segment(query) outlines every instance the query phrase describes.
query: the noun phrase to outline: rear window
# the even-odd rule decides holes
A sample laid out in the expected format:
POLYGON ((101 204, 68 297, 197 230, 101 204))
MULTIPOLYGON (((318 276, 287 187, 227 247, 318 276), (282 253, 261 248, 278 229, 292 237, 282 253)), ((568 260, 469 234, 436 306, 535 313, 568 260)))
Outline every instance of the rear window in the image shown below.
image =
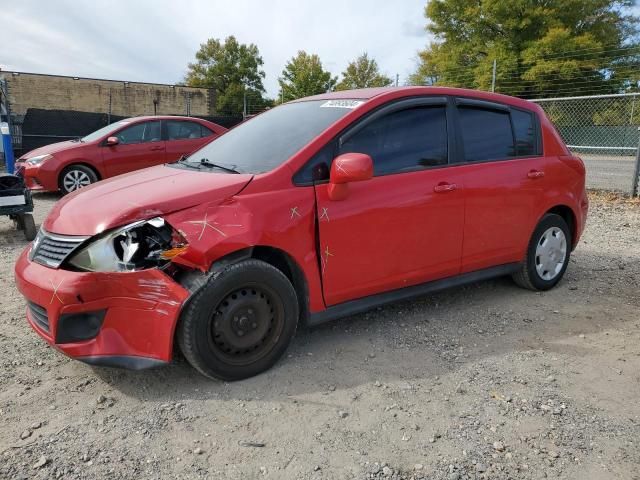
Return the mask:
POLYGON ((461 132, 463 142, 465 161, 470 162, 475 162, 504 159, 514 157, 515 153, 514 139, 509 112, 479 108, 458 107, 461 132))
POLYGON ((515 138, 516 144, 516 156, 531 156, 539 153, 537 145, 536 130, 533 113, 522 110, 512 109, 511 113, 515 138))

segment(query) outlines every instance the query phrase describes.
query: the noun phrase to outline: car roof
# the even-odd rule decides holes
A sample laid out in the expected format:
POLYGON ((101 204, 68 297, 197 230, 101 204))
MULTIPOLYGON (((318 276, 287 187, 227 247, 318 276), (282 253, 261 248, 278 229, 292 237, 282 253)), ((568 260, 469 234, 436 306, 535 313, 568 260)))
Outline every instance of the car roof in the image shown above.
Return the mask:
POLYGON ((149 115, 147 116, 139 116, 131 117, 120 120, 121 121, 132 121, 155 120, 168 120, 166 119, 179 120, 202 121, 207 121, 197 117, 193 117, 170 115, 149 115))
POLYGON ((525 108, 537 110, 537 105, 531 102, 519 98, 491 92, 461 88, 429 86, 406 86, 402 87, 383 87, 336 91, 303 98, 294 101, 329 100, 350 99, 367 101, 380 97, 387 97, 398 98, 411 96, 432 95, 452 96, 469 97, 481 100, 498 102, 514 106, 520 106, 525 108))

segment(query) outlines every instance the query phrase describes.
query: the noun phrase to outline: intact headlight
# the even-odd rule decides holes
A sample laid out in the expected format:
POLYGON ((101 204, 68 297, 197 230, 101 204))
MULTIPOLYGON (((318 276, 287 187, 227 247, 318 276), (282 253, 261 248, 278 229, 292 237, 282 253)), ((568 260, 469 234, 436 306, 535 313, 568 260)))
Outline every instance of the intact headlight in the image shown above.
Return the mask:
POLYGON ((125 272, 165 266, 169 263, 171 259, 185 251, 188 246, 184 237, 161 218, 159 217, 146 221, 141 221, 107 232, 94 240, 74 254, 66 263, 81 270, 99 272, 125 272))
POLYGON ((54 157, 50 154, 43 154, 45 155, 40 155, 32 157, 26 159, 26 163, 33 166, 37 166, 42 164, 43 163, 47 160, 52 158, 54 157))

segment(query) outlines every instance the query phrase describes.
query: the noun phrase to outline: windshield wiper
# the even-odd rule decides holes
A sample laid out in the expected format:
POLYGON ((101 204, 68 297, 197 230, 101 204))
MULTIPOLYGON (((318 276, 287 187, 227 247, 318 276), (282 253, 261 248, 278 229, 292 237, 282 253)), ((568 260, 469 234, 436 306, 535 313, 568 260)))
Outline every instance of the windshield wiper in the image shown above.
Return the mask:
POLYGON ((200 159, 200 164, 211 168, 216 168, 235 174, 239 174, 242 173, 238 171, 233 168, 214 163, 205 158, 200 159))
POLYGON ((187 161, 187 157, 186 155, 182 155, 181 157, 174 162, 172 163, 178 163, 187 167, 194 169, 200 169, 200 165, 191 163, 192 162, 187 161))

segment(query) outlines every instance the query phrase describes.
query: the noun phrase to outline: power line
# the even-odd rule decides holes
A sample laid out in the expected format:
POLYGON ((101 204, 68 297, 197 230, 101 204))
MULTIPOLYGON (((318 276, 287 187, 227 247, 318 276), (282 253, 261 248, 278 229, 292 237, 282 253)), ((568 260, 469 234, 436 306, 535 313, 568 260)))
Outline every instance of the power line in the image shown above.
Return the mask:
MULTIPOLYGON (((564 54, 553 56, 541 56, 532 61, 519 60, 519 64, 515 71, 521 71, 527 69, 526 65, 535 65, 539 62, 545 60, 563 58, 567 58, 572 59, 580 56, 579 50, 569 52, 565 52, 564 54)), ((452 68, 447 68, 443 69, 442 73, 435 73, 431 75, 424 75, 427 76, 436 76, 452 72, 465 71, 473 71, 481 65, 469 65, 465 66, 452 68)), ((624 55, 611 55, 592 59, 595 60, 599 60, 602 62, 611 62, 618 59, 628 58, 630 54, 624 55)), ((640 55, 640 47, 629 47, 626 49, 633 49, 637 51, 632 55, 640 55)), ((488 69, 492 66, 489 62, 482 65, 488 69)), ((603 53, 623 50, 621 49, 613 49, 611 50, 601 52, 603 53)), ((590 59, 581 59, 585 61, 590 59)))

